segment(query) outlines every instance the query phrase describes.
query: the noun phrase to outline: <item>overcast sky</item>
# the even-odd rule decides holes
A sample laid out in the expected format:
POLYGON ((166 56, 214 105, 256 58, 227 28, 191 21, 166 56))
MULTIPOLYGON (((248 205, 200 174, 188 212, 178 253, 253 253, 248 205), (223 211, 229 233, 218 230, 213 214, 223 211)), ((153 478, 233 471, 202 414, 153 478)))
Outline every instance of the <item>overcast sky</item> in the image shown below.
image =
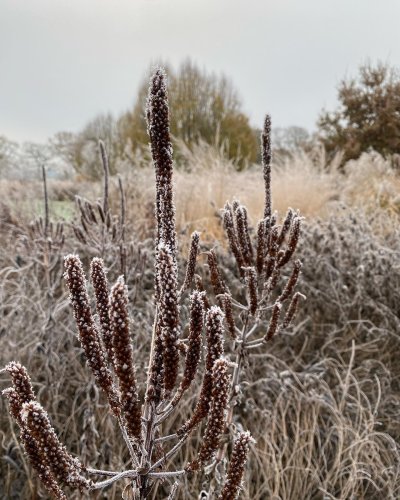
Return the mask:
POLYGON ((175 65, 189 56, 202 67, 230 77, 253 124, 260 126, 265 112, 271 112, 275 126, 298 125, 313 129, 320 110, 324 107, 331 108, 335 105, 336 87, 341 78, 355 74, 358 66, 369 59, 373 61, 379 59, 400 67, 400 0, 0 0, 0 134, 16 140, 44 141, 58 130, 77 131, 98 113, 110 111, 116 115, 132 106, 139 83, 150 63, 161 58, 175 65))

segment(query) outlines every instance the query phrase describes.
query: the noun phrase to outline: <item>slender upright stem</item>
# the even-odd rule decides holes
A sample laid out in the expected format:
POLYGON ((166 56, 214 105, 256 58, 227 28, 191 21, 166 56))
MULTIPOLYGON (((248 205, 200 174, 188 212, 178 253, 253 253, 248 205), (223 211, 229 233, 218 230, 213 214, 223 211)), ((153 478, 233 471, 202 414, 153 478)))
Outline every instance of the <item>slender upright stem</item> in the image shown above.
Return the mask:
POLYGON ((132 463, 134 467, 138 467, 139 464, 138 461, 136 454, 134 450, 126 429, 121 417, 119 417, 118 420, 122 434, 129 451, 131 457, 132 463))
POLYGON ((104 181, 103 204, 103 210, 106 217, 108 212, 109 182, 109 162, 107 152, 103 141, 99 141, 99 144, 102 162, 104 173, 104 181))
POLYGON ((121 216, 120 223, 121 234, 120 236, 122 241, 124 242, 125 240, 125 225, 126 209, 126 205, 125 194, 122 181, 121 176, 118 176, 118 182, 120 194, 121 211, 120 218, 121 216))
POLYGON ((49 221, 49 207, 48 198, 47 183, 47 179, 45 167, 46 166, 42 165, 42 177, 43 181, 44 197, 45 227, 44 226, 45 234, 46 239, 48 235, 49 221))

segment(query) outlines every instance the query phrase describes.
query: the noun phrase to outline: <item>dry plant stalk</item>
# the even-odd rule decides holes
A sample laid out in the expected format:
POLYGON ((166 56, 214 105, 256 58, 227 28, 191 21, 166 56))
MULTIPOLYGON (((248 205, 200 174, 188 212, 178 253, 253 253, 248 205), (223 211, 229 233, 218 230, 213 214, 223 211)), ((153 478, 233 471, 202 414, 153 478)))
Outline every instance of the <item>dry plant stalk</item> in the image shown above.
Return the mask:
MULTIPOLYGON (((227 202, 222 212, 222 220, 231 253, 236 264, 236 270, 241 286, 235 288, 234 294, 225 280, 214 250, 208 252, 208 263, 211 286, 218 304, 224 312, 226 330, 234 341, 235 356, 234 371, 230 386, 229 411, 226 430, 227 434, 234 432, 234 409, 242 392, 241 383, 244 362, 254 350, 269 342, 279 333, 290 326, 296 314, 300 300, 306 297, 295 289, 300 275, 302 264, 298 259, 294 261, 285 282, 280 283, 285 268, 293 259, 300 235, 301 217, 296 211, 289 209, 285 218, 279 226, 276 214, 272 212, 271 184, 271 119, 267 114, 261 138, 263 171, 265 191, 265 202, 263 217, 258 223, 254 239, 252 235, 253 231, 250 227, 246 208, 236 200, 231 203, 227 202)), ((222 446, 216 461, 222 458, 226 446, 222 446)))
POLYGON ((22 253, 22 260, 30 262, 39 270, 38 275, 44 275, 47 296, 51 298, 60 279, 59 270, 62 257, 62 251, 65 241, 64 222, 60 220, 55 222, 50 218, 49 198, 48 194, 46 169, 42 165, 43 201, 43 206, 44 216, 40 216, 31 221, 24 232, 18 236, 18 253, 22 253))
MULTIPOLYGON (((226 427, 231 383, 230 364, 224 357, 224 340, 223 313, 219 306, 210 306, 204 291, 196 290, 190 294, 189 337, 185 343, 181 337, 182 323, 180 311, 188 289, 195 280, 195 264, 199 249, 199 233, 193 234, 184 281, 179 288, 175 212, 172 184, 173 168, 167 93, 164 71, 159 68, 151 78, 147 108, 147 119, 156 179, 156 205, 155 212, 157 227, 155 246, 155 314, 149 367, 144 401, 140 400, 137 382, 126 286, 121 276, 110 292, 103 260, 95 257, 91 265, 91 278, 94 288, 99 322, 95 321, 90 305, 86 279, 81 261, 77 255, 65 256, 65 277, 76 322, 79 340, 96 383, 108 400, 111 415, 116 419, 130 455, 132 469, 117 471, 97 470, 84 465, 69 453, 59 440, 46 412, 37 400, 25 368, 12 361, 3 371, 11 376, 13 386, 2 392, 9 402, 10 413, 20 428, 20 438, 26 454, 48 492, 58 499, 66 499, 63 487, 77 490, 86 496, 92 491, 102 489, 120 480, 130 480, 124 494, 129 488, 133 499, 148 499, 158 481, 173 481, 169 498, 173 498, 178 491, 179 481, 215 460, 226 427), (207 352, 201 392, 193 415, 174 435, 162 436, 162 424, 176 409, 198 372, 200 352, 203 346, 207 352), (185 444, 190 434, 204 419, 206 423, 196 459, 181 469, 169 468, 174 456, 185 444), (180 379, 180 352, 185 354, 183 374, 180 379), (159 455, 160 444, 167 446, 171 442, 170 448, 159 455), (206 344, 202 339, 203 324, 206 331, 206 344)), ((106 231, 116 232, 117 241, 123 240, 123 224, 113 225, 108 204, 108 161, 103 144, 100 145, 105 173, 104 203, 94 206, 80 201, 81 222, 87 237, 91 235, 102 252, 106 249, 103 236, 106 231), (90 229, 91 225, 100 222, 102 239, 90 229)), ((237 437, 225 484, 221 486, 219 500, 235 499, 239 493, 251 437, 243 432, 237 437)), ((240 233, 238 255, 244 255, 244 263, 251 267, 253 257, 248 236, 247 214, 243 207, 238 207, 240 223, 236 223, 240 233)), ((223 304, 229 316, 230 295, 227 287, 221 285, 224 295, 223 304)), ((256 279, 254 272, 243 269, 250 283, 256 279)), ((254 295, 256 286, 254 282, 249 288, 254 295)), ((279 254, 278 263, 288 258, 279 254)), ((259 309, 253 304, 252 313, 259 309)), ((237 378, 237 367, 232 377, 237 378)), ((221 279, 217 272, 216 281, 221 279)))
POLYGON ((47 252, 57 251, 61 250, 65 242, 64 225, 62 221, 57 222, 55 225, 50 218, 49 201, 47 186, 47 178, 45 166, 42 166, 43 197, 44 205, 44 217, 41 216, 30 223, 28 229, 30 238, 42 251, 47 250, 47 252))
POLYGON ((43 189, 43 216, 38 216, 26 224, 22 223, 14 226, 15 232, 15 243, 14 252, 17 267, 27 269, 32 267, 35 273, 35 277, 38 281, 39 287, 46 290, 46 299, 45 308, 47 315, 47 323, 46 327, 52 324, 54 319, 53 315, 55 303, 55 298, 59 291, 62 274, 62 267, 63 249, 65 242, 65 223, 61 220, 55 221, 51 216, 50 212, 46 170, 44 164, 41 169, 43 189))

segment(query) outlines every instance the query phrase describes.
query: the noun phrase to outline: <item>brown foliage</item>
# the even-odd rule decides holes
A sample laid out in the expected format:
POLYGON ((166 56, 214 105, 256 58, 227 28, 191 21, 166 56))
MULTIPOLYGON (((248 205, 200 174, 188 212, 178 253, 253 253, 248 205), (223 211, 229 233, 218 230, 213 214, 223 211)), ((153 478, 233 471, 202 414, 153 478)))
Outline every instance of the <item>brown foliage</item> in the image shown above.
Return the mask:
POLYGON ((321 138, 328 152, 332 154, 340 150, 344 152, 343 162, 352 159, 358 158, 362 152, 372 149, 385 156, 400 153, 400 76, 397 70, 378 62, 376 66, 369 64, 360 67, 358 78, 349 80, 343 80, 340 84, 338 90, 339 108, 332 113, 324 112, 319 119, 321 138))

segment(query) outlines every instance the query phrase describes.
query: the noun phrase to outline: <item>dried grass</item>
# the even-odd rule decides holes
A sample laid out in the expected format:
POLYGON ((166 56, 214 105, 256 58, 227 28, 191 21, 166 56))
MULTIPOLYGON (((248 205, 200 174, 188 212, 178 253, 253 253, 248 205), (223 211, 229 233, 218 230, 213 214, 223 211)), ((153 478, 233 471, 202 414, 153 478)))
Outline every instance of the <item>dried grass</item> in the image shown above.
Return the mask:
MULTIPOLYGON (((314 500, 360 498, 377 500, 382 498, 395 499, 400 497, 400 367, 398 362, 400 321, 400 241, 397 198, 399 179, 377 156, 367 155, 348 167, 348 177, 343 177, 334 170, 314 169, 315 159, 301 157, 277 167, 274 176, 274 208, 281 210, 289 204, 309 215, 300 249, 301 258, 307 265, 303 267, 302 288, 308 297, 297 326, 274 341, 269 351, 255 354, 248 368, 250 376, 239 401, 238 412, 243 425, 259 437, 253 451, 242 497, 247 499, 314 500)), ((94 464, 118 468, 128 459, 121 439, 114 431, 106 406, 83 363, 81 350, 74 339, 74 327, 61 278, 61 266, 54 269, 52 297, 46 294, 44 271, 41 265, 21 254, 18 241, 10 237, 9 229, 16 223, 14 203, 0 249, 0 338, 1 342, 0 367, 17 356, 34 376, 36 390, 51 415, 61 438, 71 451, 94 464)), ((237 174, 226 161, 210 152, 203 158, 196 152, 197 164, 191 159, 190 170, 177 174, 177 214, 180 231, 190 234, 191 227, 202 228, 210 242, 221 235, 220 221, 215 215, 228 198, 237 197, 249 207, 249 215, 260 213, 264 202, 257 169, 237 174)), ((0 398, 0 497, 10 499, 46 498, 18 447, 14 426, 7 416, 4 400, 0 398)), ((129 174, 126 188, 133 196, 127 200, 129 227, 150 234, 153 192, 149 182, 150 170, 143 169, 129 174)), ((138 378, 144 381, 151 314, 152 273, 143 276, 141 299, 131 310, 138 336, 136 341, 138 378)), ((163 432, 172 432, 189 416, 197 395, 193 392, 185 407, 168 422, 163 432)), ((179 498, 197 499, 203 478, 199 474, 194 481, 199 489, 182 489, 179 498)), ((13 199, 22 201, 27 185, 13 184, 13 199)), ((196 457, 189 448, 177 457, 182 464, 196 457)), ((118 489, 111 487, 97 498, 118 498, 118 489)), ((232 262, 228 259, 221 262, 227 275, 231 272, 232 262)), ((25 211, 20 211, 18 222, 24 231, 25 211)), ((164 498, 162 486, 153 498, 164 498)))

